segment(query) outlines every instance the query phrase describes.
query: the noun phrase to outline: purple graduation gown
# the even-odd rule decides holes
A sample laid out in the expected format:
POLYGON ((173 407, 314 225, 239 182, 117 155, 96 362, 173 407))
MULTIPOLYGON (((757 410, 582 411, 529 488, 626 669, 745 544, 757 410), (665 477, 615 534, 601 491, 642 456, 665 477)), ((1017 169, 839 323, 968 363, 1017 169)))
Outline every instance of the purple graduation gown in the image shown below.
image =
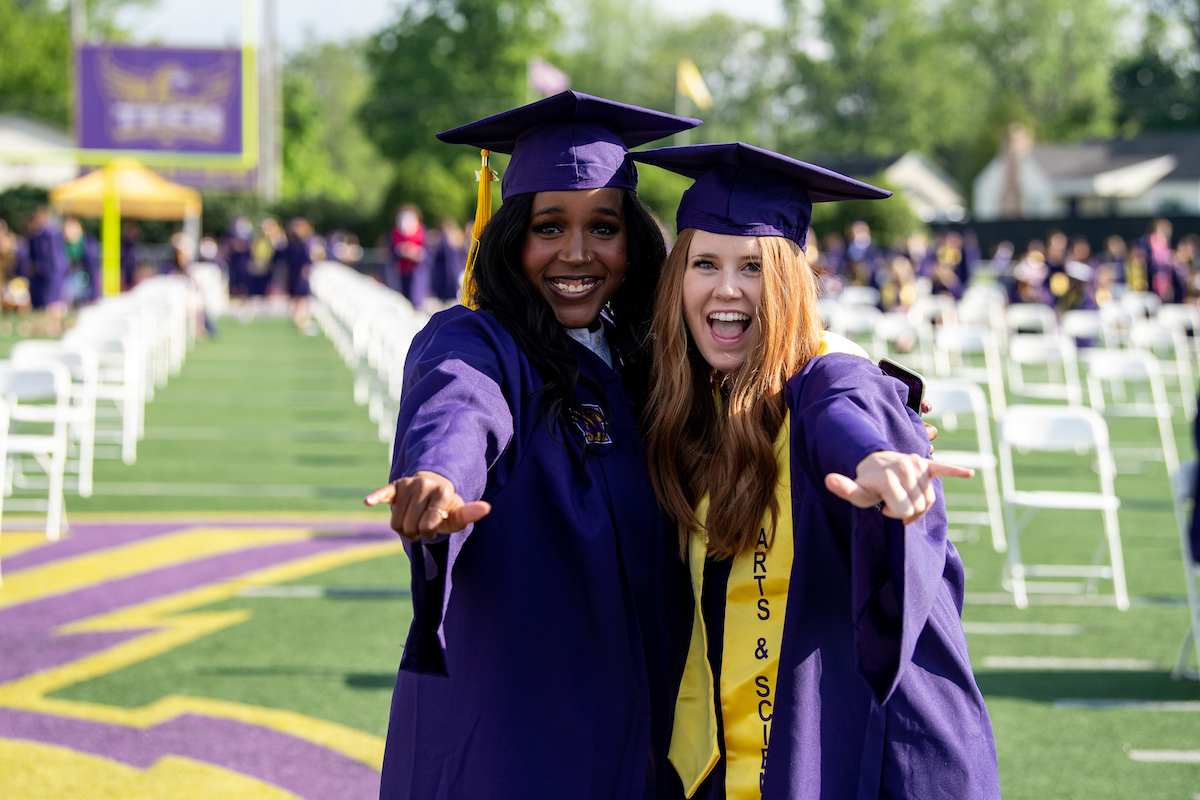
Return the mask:
POLYGON ((964 585, 963 563, 947 535, 944 499, 938 480, 936 506, 909 527, 875 509, 858 509, 825 490, 824 475, 834 472, 852 477, 861 458, 882 449, 929 455, 930 444, 919 418, 905 407, 906 387, 861 357, 832 353, 813 360, 786 384, 786 401, 792 413, 791 452, 795 546, 763 798, 903 798, 981 800, 1000 797, 994 739, 987 710, 973 676, 961 621, 964 585))
MULTIPOLYGON (((1197 469, 1193 494, 1193 514, 1191 523, 1189 539, 1191 559, 1195 562, 1200 563, 1200 469, 1197 469)), ((1193 422, 1193 436, 1198 452, 1200 452, 1200 421, 1193 422)))
MULTIPOLYGON (((936 505, 921 520, 907 527, 874 508, 861 510, 827 492, 823 479, 830 472, 853 476, 860 461, 874 451, 891 450, 928 455, 930 444, 920 421, 903 403, 908 389, 864 358, 837 353, 814 358, 786 384, 785 395, 791 414, 791 478, 795 548, 786 609, 775 702, 762 793, 763 800, 913 798, 924 800, 990 800, 1000 797, 996 753, 988 713, 973 676, 961 621, 964 575, 960 556, 947 538, 944 498, 938 481, 936 505)), ((709 800, 724 799, 723 760, 694 797, 709 800)), ((705 602, 705 614, 713 628, 711 613, 723 613, 723 604, 705 602)))
POLYGON ((40 231, 29 238, 29 257, 31 264, 29 279, 29 288, 32 306, 37 310, 62 300, 63 286, 69 271, 69 263, 61 230, 51 224, 47 224, 40 231))
MULTIPOLYGON (((393 480, 426 469, 448 477, 464 499, 490 501, 493 511, 472 527, 433 543, 410 545, 414 617, 394 691, 381 785, 381 798, 652 798, 667 778, 665 755, 673 701, 663 575, 674 574, 678 558, 664 559, 667 530, 649 480, 635 416, 617 373, 584 347, 571 342, 582 373, 603 385, 609 409, 606 419, 582 386, 576 391, 594 409, 567 430, 539 412, 541 380, 512 336, 491 315, 457 307, 435 315, 413 342, 407 361, 392 473, 393 480), (585 438, 593 441, 581 472, 578 466, 585 438)), ((670 590, 675 598, 687 591, 682 584, 670 590)))

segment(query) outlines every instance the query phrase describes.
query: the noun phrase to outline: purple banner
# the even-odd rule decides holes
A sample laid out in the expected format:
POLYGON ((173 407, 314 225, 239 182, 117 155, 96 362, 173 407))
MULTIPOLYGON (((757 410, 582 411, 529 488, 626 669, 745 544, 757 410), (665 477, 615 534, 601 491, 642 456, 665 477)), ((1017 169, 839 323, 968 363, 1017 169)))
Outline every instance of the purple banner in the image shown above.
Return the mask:
POLYGON ((77 100, 76 131, 80 148, 150 150, 236 155, 242 152, 242 56, 240 50, 178 49, 100 45, 79 47, 77 56, 77 100))

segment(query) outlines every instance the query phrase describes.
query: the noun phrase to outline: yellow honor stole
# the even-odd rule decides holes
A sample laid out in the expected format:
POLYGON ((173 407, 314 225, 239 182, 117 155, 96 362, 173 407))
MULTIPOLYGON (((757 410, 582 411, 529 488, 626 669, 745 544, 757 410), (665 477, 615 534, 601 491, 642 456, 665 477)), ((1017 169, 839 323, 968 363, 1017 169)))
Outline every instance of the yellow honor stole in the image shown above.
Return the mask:
MULTIPOLYGON (((726 796, 731 800, 759 799, 766 767, 790 574, 794 555, 790 461, 790 410, 774 442, 779 477, 775 493, 780 515, 774 528, 768 511, 764 515, 754 548, 734 558, 727 586, 721 670, 721 707, 726 754, 726 796)), ((695 612, 689 649, 679 692, 668 757, 680 776, 688 798, 692 797, 720 759, 712 671, 707 658, 707 634, 701 607, 707 539, 703 533, 690 534, 688 553, 695 612)), ((862 348, 839 336, 823 332, 818 356, 837 351, 866 357, 862 348)), ((697 507, 697 518, 703 528, 710 500, 706 494, 697 507)))

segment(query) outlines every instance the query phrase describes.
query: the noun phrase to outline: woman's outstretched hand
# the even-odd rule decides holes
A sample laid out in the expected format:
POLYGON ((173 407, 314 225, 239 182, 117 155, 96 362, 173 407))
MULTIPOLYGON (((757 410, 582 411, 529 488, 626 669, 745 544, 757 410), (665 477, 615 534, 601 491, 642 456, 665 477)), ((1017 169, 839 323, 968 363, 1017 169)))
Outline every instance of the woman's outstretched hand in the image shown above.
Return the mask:
POLYGON ((364 499, 364 504, 371 507, 385 502, 391 505, 391 528, 409 541, 431 540, 437 536, 458 531, 490 514, 491 504, 481 501, 467 503, 459 496, 450 480, 434 472, 418 471, 412 477, 399 479, 386 486, 374 491, 364 499))
POLYGON ((882 502, 884 516, 903 520, 906 525, 918 521, 933 505, 936 499, 931 479, 945 476, 968 478, 974 475, 974 470, 931 460, 917 455, 888 451, 876 451, 857 464, 855 479, 834 473, 828 474, 825 479, 826 488, 835 495, 861 508, 868 508, 882 502))

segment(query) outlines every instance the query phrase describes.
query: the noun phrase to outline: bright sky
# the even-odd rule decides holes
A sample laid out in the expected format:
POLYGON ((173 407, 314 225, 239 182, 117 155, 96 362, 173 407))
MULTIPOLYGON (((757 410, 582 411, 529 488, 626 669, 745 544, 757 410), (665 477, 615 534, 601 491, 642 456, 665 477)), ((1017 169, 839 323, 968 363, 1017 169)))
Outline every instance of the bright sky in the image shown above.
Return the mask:
MULTIPOLYGON (((187 46, 238 46, 240 38, 241 0, 158 0, 151 9, 133 8, 122 12, 118 18, 119 25, 132 33, 135 42, 187 46)), ((377 30, 396 16, 400 3, 395 0, 276 0, 277 28, 281 47, 286 51, 294 51, 310 40, 335 41, 364 36, 377 30)), ((736 16, 768 22, 779 22, 782 18, 780 0, 651 0, 665 13, 676 16, 721 10, 736 16)))

